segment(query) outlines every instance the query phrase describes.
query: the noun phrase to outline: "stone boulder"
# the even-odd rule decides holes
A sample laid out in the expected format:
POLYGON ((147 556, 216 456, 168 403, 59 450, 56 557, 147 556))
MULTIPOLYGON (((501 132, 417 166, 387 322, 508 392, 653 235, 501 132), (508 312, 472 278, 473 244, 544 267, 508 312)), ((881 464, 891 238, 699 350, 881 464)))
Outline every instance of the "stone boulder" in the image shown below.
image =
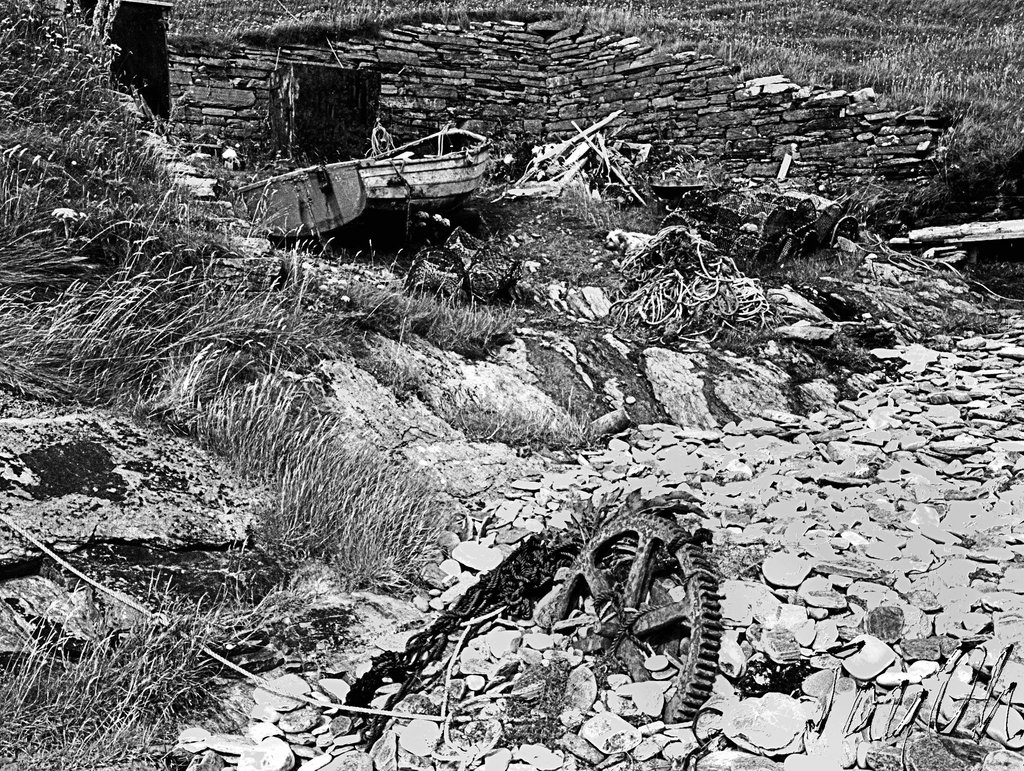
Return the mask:
POLYGON ((686 353, 654 347, 644 350, 644 371, 658 400, 675 423, 681 427, 706 430, 716 428, 728 421, 791 412, 790 390, 793 386, 788 375, 774 364, 728 355, 705 353, 686 353))
MULTIPOLYGON (((259 493, 236 478, 224 464, 182 438, 173 437, 162 430, 99 411, 70 412, 0 397, 0 511, 58 552, 71 552, 87 543, 120 542, 180 549, 218 548, 246 540, 259 493)), ((0 525, 0 575, 39 557, 37 550, 9 529, 0 525)))

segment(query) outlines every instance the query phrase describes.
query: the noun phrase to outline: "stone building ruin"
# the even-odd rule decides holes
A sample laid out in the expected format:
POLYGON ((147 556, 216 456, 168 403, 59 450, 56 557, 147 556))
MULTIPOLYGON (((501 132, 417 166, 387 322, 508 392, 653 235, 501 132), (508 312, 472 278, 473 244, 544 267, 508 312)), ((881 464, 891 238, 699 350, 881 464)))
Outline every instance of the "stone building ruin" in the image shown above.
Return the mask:
POLYGON ((379 119, 399 142, 427 134, 448 123, 466 124, 499 140, 537 142, 548 136, 574 133, 573 122, 584 125, 622 108, 622 138, 665 144, 723 164, 728 171, 756 178, 775 178, 788 154, 788 176, 843 187, 868 178, 892 184, 927 176, 945 121, 920 110, 901 112, 880 108, 871 89, 850 92, 803 86, 778 75, 742 81, 735 67, 713 56, 660 50, 642 39, 588 29, 587 25, 551 19, 537 22, 471 21, 461 25, 424 22, 400 25, 373 35, 337 34, 317 43, 275 43, 273 39, 227 45, 179 36, 170 40, 169 59, 171 102, 170 123, 176 133, 189 141, 305 155, 328 161, 364 155, 371 127, 379 119))

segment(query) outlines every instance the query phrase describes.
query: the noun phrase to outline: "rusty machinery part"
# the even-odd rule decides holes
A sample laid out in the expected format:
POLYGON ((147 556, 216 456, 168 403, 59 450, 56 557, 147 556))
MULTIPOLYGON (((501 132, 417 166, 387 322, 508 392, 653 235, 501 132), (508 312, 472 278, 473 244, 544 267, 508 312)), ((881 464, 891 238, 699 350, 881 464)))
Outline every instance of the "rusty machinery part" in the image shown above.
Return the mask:
POLYGON ((652 653, 666 654, 679 667, 675 695, 666 702, 663 719, 670 722, 690 720, 711 694, 718 667, 718 654, 723 631, 717 577, 703 544, 710 542, 710 534, 700 529, 693 535, 678 522, 680 517, 693 511, 693 507, 679 498, 661 498, 627 510, 605 522, 585 545, 570 569, 570 576, 538 621, 548 626, 569 617, 589 591, 599 618, 593 642, 618 659, 635 681, 652 679, 643 662, 652 653))

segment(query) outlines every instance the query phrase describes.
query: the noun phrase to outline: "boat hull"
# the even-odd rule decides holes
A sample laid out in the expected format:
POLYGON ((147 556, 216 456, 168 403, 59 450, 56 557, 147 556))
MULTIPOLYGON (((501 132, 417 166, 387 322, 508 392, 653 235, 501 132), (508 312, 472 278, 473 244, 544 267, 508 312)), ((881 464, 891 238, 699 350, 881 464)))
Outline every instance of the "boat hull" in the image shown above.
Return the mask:
POLYGON ((253 222, 269 236, 281 238, 322 237, 335 231, 357 218, 366 209, 367 193, 359 172, 346 162, 302 169, 244 186, 237 191, 253 222))
POLYGON ((489 157, 489 144, 481 137, 480 144, 448 154, 430 157, 384 157, 356 162, 367 192, 367 208, 375 210, 400 211, 409 208, 430 211, 444 211, 455 207, 472 195, 483 182, 489 157))

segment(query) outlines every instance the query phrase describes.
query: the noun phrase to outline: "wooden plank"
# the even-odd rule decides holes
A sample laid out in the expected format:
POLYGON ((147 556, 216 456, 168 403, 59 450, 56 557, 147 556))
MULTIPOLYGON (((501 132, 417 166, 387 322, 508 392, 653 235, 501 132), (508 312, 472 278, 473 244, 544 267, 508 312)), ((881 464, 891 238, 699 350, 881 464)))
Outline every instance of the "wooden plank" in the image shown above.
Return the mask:
POLYGON ((574 145, 599 131, 614 121, 624 113, 624 110, 617 110, 596 123, 593 124, 585 130, 580 130, 579 127, 574 125, 582 136, 582 140, 579 135, 575 135, 560 144, 554 156, 560 155, 574 145))
MULTIPOLYGON (((646 205, 646 201, 641 196, 612 162, 609 156, 605 152, 602 156, 611 173, 614 174, 641 205, 646 205)), ((591 140, 575 122, 572 122, 573 127, 579 132, 583 139, 595 153, 601 154, 601 151, 595 146, 591 140)))
POLYGON ((919 243, 953 242, 958 243, 1024 239, 1024 219, 995 222, 983 222, 954 226, 930 227, 911 231, 908 235, 909 241, 919 243))

